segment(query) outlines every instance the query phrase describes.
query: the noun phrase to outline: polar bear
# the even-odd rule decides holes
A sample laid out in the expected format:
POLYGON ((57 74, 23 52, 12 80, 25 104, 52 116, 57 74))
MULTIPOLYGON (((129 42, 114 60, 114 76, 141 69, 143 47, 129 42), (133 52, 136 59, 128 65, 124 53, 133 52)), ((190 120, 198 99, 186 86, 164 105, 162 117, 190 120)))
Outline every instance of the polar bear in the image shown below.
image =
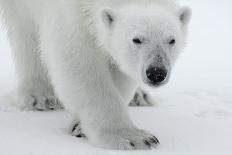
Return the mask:
POLYGON ((8 31, 7 33, 13 50, 18 78, 17 101, 25 109, 35 109, 39 110, 50 109, 57 109, 62 108, 57 99, 63 104, 64 108, 72 114, 76 120, 71 129, 72 133, 78 133, 79 136, 81 131, 92 145, 108 149, 122 149, 126 150, 155 148, 159 143, 158 139, 150 133, 140 129, 131 121, 126 109, 126 106, 133 97, 137 87, 145 84, 152 87, 157 87, 167 83, 172 69, 176 59, 185 44, 187 27, 191 14, 190 8, 185 7, 181 7, 171 0, 66 0, 0 0, 0 4, 8 31))

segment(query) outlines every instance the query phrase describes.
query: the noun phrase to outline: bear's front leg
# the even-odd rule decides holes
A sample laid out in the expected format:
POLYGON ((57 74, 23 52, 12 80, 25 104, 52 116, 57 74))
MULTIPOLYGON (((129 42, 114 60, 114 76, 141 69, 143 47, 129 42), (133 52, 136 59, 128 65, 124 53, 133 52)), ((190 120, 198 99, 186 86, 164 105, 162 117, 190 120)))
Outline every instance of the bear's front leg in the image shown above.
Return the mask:
MULTIPOLYGON (((58 31, 55 33, 43 33, 41 45, 43 49, 43 57, 48 67, 55 90, 65 109, 69 111, 74 117, 79 119, 81 123, 81 128, 88 140, 92 145, 108 149, 121 149, 125 150, 138 149, 149 149, 157 146, 159 142, 155 136, 145 131, 139 129, 131 122, 126 109, 127 105, 124 100, 119 91, 114 84, 110 73, 107 59, 101 52, 96 50, 95 44, 91 44, 90 37, 78 39, 80 34, 64 31, 62 36, 62 31, 58 31), (66 38, 70 34, 71 37, 66 38)), ((50 30, 44 32, 54 32, 54 29, 50 30)), ((47 24, 45 28, 49 28, 47 24)))
MULTIPOLYGON (((110 73, 107 69, 108 67, 103 64, 104 60, 99 61, 91 58, 88 58, 88 63, 84 64, 84 62, 80 63, 80 59, 76 58, 77 62, 69 59, 64 61, 64 66, 60 65, 55 72, 52 72, 52 79, 55 85, 56 91, 59 97, 63 103, 65 108, 72 113, 75 117, 80 119, 83 133, 85 134, 89 142, 94 145, 100 147, 110 149, 122 149, 126 150, 137 149, 149 149, 158 145, 158 140, 151 134, 139 129, 133 125, 127 114, 126 105, 123 99, 111 80, 110 73), (63 67, 67 65, 69 68, 63 67)), ((89 56, 86 55, 85 59, 89 56)), ((58 63, 62 65, 62 62, 58 63)))
MULTIPOLYGON (((105 72, 104 74, 98 75, 95 72, 92 76, 91 74, 84 78, 82 82, 76 84, 78 89, 74 95, 73 93, 73 104, 77 105, 72 105, 66 104, 68 101, 63 104, 71 111, 80 119, 81 123, 78 128, 86 136, 90 143, 96 146, 109 149, 124 149, 128 150, 135 149, 149 149, 152 147, 156 147, 159 141, 151 134, 141 130, 135 127, 129 118, 126 109, 126 105, 123 100, 116 88, 115 88, 106 71, 102 71, 102 67, 97 69, 99 73, 105 72), (85 86, 86 80, 91 83, 89 83, 85 86)), ((79 76, 76 77, 71 79, 78 79, 79 76)), ((74 131, 76 131, 77 127, 74 131)))

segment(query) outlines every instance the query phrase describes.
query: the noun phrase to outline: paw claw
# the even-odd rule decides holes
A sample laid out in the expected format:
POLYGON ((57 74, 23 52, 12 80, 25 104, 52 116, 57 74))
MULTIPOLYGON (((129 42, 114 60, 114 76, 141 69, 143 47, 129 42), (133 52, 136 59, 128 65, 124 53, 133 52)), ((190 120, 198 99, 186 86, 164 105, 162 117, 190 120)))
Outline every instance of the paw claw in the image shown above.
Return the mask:
POLYGON ((149 142, 157 144, 159 144, 159 140, 157 138, 153 136, 152 139, 150 136, 149 141, 149 142))
POLYGON ((78 123, 74 125, 71 132, 74 132, 79 125, 79 123, 78 123))
POLYGON ((148 140, 144 140, 144 144, 148 146, 149 147, 151 147, 151 145, 149 141, 148 140))
POLYGON ((80 122, 78 121, 74 121, 71 126, 69 130, 70 134, 73 136, 80 138, 85 138, 86 136, 82 131, 80 122))
POLYGON ((78 138, 85 138, 86 137, 85 134, 80 134, 75 136, 78 138))
POLYGON ((134 149, 135 145, 133 142, 130 142, 130 144, 134 149))

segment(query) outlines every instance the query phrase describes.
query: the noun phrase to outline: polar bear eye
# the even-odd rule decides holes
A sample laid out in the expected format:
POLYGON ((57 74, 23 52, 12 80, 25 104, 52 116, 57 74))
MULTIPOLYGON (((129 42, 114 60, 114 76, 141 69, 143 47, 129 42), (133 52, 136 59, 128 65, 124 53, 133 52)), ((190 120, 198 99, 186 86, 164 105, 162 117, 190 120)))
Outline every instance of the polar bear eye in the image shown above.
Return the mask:
POLYGON ((139 38, 134 38, 133 41, 133 43, 138 45, 143 43, 142 42, 139 38))
POLYGON ((173 45, 177 42, 176 41, 175 39, 171 39, 169 42, 169 45, 173 45))

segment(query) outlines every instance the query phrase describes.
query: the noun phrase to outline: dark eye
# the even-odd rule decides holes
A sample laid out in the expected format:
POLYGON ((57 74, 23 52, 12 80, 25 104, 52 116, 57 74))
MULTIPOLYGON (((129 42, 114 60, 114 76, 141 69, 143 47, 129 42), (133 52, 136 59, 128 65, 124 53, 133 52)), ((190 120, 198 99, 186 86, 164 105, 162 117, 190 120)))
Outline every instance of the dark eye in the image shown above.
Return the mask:
POLYGON ((133 41, 134 44, 139 44, 137 45, 142 44, 142 41, 138 38, 134 38, 133 41))
POLYGON ((176 41, 175 39, 171 39, 169 42, 169 45, 173 45, 177 42, 176 41))

